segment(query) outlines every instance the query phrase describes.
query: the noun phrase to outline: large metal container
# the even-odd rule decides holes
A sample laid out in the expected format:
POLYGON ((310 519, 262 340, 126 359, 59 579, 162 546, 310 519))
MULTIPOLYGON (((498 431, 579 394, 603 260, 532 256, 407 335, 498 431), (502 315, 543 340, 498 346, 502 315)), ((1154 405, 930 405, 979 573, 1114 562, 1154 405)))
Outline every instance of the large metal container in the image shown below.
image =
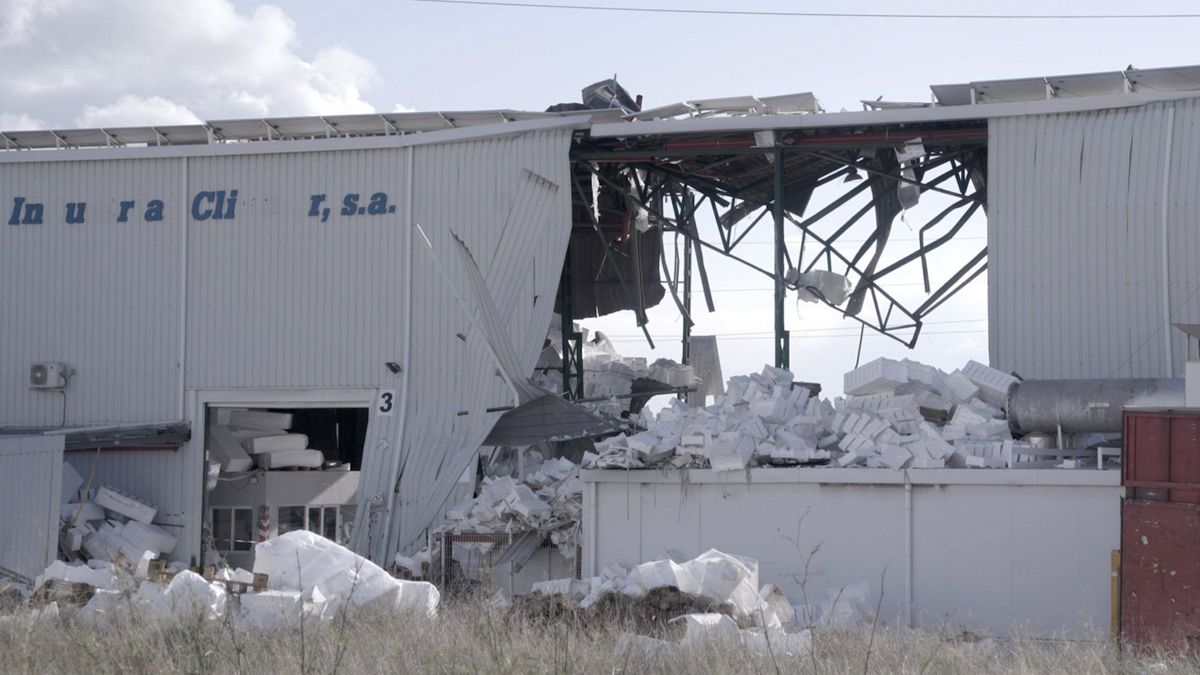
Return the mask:
POLYGON ((1124 422, 1123 482, 1128 493, 1122 503, 1120 595, 1121 634, 1126 643, 1135 647, 1200 648, 1200 410, 1127 412, 1124 422))
POLYGON ((1124 420, 1124 447, 1123 470, 1124 485, 1130 489, 1128 497, 1143 499, 1188 503, 1200 503, 1200 410, 1187 411, 1164 411, 1126 412, 1124 420))
POLYGON ((1136 648, 1166 647, 1195 649, 1200 646, 1200 505, 1168 502, 1153 502, 1126 499, 1122 507, 1120 626, 1122 638, 1127 645, 1136 648))

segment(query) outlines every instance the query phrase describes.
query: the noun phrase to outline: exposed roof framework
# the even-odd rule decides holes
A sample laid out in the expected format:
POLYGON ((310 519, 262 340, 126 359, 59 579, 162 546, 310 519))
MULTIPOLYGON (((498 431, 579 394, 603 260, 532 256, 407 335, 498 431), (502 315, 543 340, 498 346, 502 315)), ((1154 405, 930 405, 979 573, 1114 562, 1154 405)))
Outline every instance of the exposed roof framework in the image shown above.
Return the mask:
MULTIPOLYGON (((772 280, 776 289, 776 364, 788 366, 790 347, 782 310, 789 277, 822 269, 850 277, 855 289, 846 301, 834 303, 812 288, 825 303, 865 326, 912 347, 919 337, 924 318, 986 270, 986 248, 948 268, 932 269, 928 255, 949 241, 986 205, 987 120, 724 133, 658 134, 584 139, 572 157, 599 184, 621 195, 631 212, 646 214, 651 223, 686 240, 684 266, 663 264, 668 289, 684 317, 684 343, 691 328, 691 272, 693 259, 708 310, 715 308, 704 262, 705 252, 727 256, 772 280), (893 220, 904 210, 900 194, 941 196, 947 207, 917 229, 918 246, 897 256, 889 240, 893 220), (903 304, 888 287, 896 272, 910 265, 920 266, 926 297, 918 304, 903 304), (759 227, 773 227, 774 259, 767 266, 744 255, 742 244, 759 227), (870 214, 876 223, 868 240, 851 241, 845 233, 870 214), (838 193, 813 213, 808 209, 817 188, 838 193), (860 195, 868 201, 841 222, 828 222, 860 195), (711 214, 706 228, 696 216, 711 214), (681 269, 674 277, 668 269, 681 269)), ((620 238, 612 240, 612 256, 631 255, 620 238)), ((576 184, 576 201, 590 204, 588 190, 576 184)), ((642 318, 645 308, 633 307, 642 318)))

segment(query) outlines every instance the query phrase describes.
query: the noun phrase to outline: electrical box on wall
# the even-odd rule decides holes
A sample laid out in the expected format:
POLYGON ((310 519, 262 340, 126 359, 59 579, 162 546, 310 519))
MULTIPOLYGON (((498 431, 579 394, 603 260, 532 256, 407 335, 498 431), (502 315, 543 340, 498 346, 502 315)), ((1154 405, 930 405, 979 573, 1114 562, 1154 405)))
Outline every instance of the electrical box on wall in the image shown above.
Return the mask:
POLYGON ((57 389, 65 387, 67 383, 66 368, 63 363, 51 362, 44 362, 31 365, 29 373, 29 387, 37 389, 57 389))

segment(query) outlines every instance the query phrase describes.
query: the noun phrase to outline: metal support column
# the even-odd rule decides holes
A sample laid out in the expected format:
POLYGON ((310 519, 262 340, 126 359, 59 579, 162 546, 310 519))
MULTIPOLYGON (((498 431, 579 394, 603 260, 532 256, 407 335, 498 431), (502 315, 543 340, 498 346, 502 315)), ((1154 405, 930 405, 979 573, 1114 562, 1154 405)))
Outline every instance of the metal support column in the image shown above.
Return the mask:
POLYGON ((564 262, 560 279, 559 294, 561 314, 562 352, 562 390, 565 397, 571 399, 584 398, 583 343, 582 334, 574 331, 571 266, 571 253, 569 245, 564 262))
MULTIPOLYGON (((692 246, 690 240, 685 238, 685 242, 683 258, 683 287, 682 300, 685 312, 683 317, 681 355, 681 363, 685 365, 690 364, 690 340, 693 323, 691 319, 692 305, 692 246)), ((694 198, 691 192, 685 190, 684 204, 686 213, 692 214, 691 204, 694 198)), ((695 215, 687 215, 689 221, 695 215)))
POLYGON ((785 294, 784 277, 786 273, 785 264, 786 252, 784 234, 785 215, 784 210, 784 167, 782 150, 776 150, 774 156, 774 198, 773 202, 775 267, 774 268, 774 317, 775 367, 790 369, 790 340, 785 324, 785 294))

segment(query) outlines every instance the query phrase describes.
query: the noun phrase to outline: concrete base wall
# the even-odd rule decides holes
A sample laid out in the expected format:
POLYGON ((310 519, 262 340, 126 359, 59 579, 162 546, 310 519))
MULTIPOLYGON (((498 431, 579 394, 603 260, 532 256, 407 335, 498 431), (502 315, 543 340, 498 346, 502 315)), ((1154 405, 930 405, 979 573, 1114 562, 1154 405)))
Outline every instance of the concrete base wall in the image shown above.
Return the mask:
POLYGON ((828 590, 861 581, 869 581, 875 603, 882 586, 881 619, 902 624, 991 635, 1095 637, 1111 633, 1111 552, 1119 548, 1120 472, 1116 471, 1016 470, 928 470, 901 472, 882 469, 808 469, 757 469, 738 473, 585 471, 583 574, 588 577, 612 562, 626 566, 666 557, 671 550, 690 557, 711 548, 760 560, 760 583, 779 584, 793 604, 821 603, 828 590))

